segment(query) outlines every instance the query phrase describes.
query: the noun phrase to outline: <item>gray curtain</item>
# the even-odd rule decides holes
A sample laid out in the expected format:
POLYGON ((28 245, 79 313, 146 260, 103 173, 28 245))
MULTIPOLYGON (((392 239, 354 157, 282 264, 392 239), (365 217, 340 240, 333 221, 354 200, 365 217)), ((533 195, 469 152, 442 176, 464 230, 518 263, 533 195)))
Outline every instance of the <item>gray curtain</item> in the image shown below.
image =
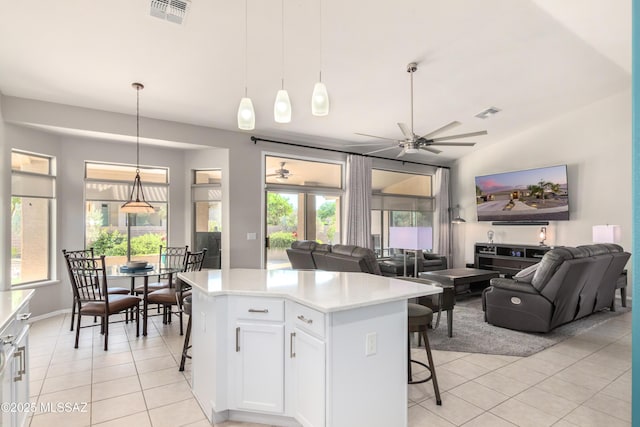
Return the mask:
POLYGON ((371 234, 371 196, 372 192, 371 183, 371 174, 372 162, 370 158, 356 155, 349 155, 347 161, 347 166, 346 175, 347 177, 345 221, 345 243, 372 249, 371 234))
POLYGON ((447 261, 449 266, 453 265, 451 242, 452 242, 452 230, 450 214, 450 170, 446 168, 438 168, 435 174, 434 180, 435 200, 435 204, 436 214, 434 219, 436 223, 434 243, 435 243, 434 251, 442 255, 447 257, 447 261))

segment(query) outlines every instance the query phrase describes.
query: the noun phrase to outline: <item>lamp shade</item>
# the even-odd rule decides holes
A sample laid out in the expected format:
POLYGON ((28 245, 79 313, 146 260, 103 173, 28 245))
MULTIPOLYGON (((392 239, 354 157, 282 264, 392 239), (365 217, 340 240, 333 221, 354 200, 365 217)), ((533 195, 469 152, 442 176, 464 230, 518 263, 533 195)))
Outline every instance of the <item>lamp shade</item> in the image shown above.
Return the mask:
POLYGON ((311 104, 312 112, 313 116, 324 116, 328 115, 330 106, 328 94, 325 84, 321 82, 315 84, 312 96, 311 104))
POLYGON ((621 240, 621 229, 620 225, 597 225, 592 227, 592 239, 594 243, 619 243, 621 240))
POLYGON ((287 90, 282 89, 278 90, 276 98, 274 105, 274 120, 279 123, 289 123, 291 120, 291 105, 287 90))
POLYGON ((400 249, 427 250, 431 250, 433 247, 433 231, 431 227, 389 227, 389 247, 400 249))
POLYGON ((247 97, 243 97, 240 102, 237 115, 238 128, 242 130, 253 130, 255 127, 255 114, 253 105, 251 99, 247 97))

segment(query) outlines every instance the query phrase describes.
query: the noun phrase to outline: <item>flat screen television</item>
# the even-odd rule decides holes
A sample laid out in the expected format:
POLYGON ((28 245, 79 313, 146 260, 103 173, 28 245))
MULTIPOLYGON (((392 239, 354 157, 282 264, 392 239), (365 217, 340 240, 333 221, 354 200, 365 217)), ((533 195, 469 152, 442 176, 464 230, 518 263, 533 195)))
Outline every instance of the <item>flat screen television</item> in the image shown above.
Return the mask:
POLYGON ((569 198, 567 180, 567 169, 566 165, 548 167, 479 176, 475 178, 477 211, 478 221, 530 221, 569 220, 569 198))

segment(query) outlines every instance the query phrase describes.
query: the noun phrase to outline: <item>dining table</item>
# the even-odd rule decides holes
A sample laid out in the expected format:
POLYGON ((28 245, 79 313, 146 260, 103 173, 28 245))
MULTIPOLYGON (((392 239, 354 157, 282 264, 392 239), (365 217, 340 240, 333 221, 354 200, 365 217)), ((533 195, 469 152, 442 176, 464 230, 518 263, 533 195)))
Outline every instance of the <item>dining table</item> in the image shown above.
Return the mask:
POLYGON ((169 284, 173 283, 173 275, 181 271, 181 268, 175 268, 152 265, 151 264, 144 268, 129 268, 125 265, 112 265, 106 267, 106 274, 108 279, 117 279, 130 278, 130 284, 131 294, 135 294, 135 282, 137 278, 142 278, 144 286, 142 316, 143 314, 143 336, 147 336, 147 330, 148 286, 150 277, 159 276, 166 276, 169 284))

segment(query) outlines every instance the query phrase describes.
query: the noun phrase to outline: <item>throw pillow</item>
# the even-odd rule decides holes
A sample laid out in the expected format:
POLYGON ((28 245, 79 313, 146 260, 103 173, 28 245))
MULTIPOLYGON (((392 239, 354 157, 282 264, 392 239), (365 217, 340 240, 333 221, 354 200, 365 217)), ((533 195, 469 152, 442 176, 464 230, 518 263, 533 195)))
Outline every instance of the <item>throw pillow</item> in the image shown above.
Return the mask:
POLYGON ((539 263, 530 266, 524 269, 519 272, 514 276, 513 275, 514 280, 518 282, 531 283, 539 265, 539 263))

